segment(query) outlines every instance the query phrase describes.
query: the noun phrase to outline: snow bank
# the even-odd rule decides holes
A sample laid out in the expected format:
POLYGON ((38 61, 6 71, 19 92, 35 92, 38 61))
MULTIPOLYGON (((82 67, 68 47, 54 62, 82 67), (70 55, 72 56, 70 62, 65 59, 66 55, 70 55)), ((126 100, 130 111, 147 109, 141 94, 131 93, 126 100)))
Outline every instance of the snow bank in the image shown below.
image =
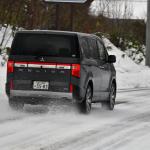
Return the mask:
POLYGON ((140 65, 138 65, 130 58, 123 52, 113 45, 108 39, 104 38, 104 42, 106 46, 108 49, 109 54, 116 55, 117 59, 117 63, 116 61, 115 66, 117 73, 117 79, 118 89, 135 88, 143 88, 150 87, 150 68, 140 65))
MULTIPOLYGON (((109 54, 111 54, 116 55, 117 59, 117 63, 116 61, 115 66, 117 73, 117 81, 118 89, 136 88, 145 88, 150 87, 150 69, 147 67, 141 65, 137 65, 133 60, 126 55, 127 54, 123 52, 112 44, 107 38, 103 38, 104 42, 108 50, 109 54)), ((1 89, 4 89, 4 86, 6 74, 6 63, 3 68, 2 66, 4 61, 5 60, 1 57, 3 56, 0 56, 0 83, 1 89)))
MULTIPOLYGON (((5 86, 6 76, 6 67, 4 66, 5 67, 0 66, 0 93, 4 91, 4 86, 5 88, 4 84, 5 86)), ((1 62, 1 58, 0 56, 0 60, 1 62)))

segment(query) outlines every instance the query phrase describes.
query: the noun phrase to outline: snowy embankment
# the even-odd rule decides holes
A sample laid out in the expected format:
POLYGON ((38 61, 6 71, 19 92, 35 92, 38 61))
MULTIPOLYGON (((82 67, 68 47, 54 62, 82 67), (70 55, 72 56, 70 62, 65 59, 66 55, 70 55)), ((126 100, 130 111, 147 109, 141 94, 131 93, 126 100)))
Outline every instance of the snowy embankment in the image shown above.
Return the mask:
MULTIPOLYGON (((150 68, 146 67, 142 65, 138 65, 130 58, 123 52, 113 45, 108 39, 104 38, 104 41, 110 55, 111 54, 116 55, 117 61, 115 64, 115 66, 117 73, 117 83, 118 89, 122 89, 137 88, 145 88, 150 87, 150 68)), ((5 79, 6 71, 6 64, 4 67, 0 66, 0 86, 3 88, 4 88, 5 79)), ((1 66, 1 62, 3 63, 4 61, 0 55, 0 64, 1 66)))
POLYGON ((3 85, 5 85, 6 75, 6 65, 2 67, 1 63, 3 62, 1 55, 0 57, 0 93, 3 91, 5 86, 3 85))
POLYGON ((108 39, 104 39, 105 44, 108 49, 109 54, 116 55, 117 59, 117 63, 116 61, 115 66, 117 73, 117 81, 118 89, 136 88, 145 88, 150 87, 150 68, 146 67, 142 65, 138 65, 130 58, 123 52, 113 45, 108 39))
MULTIPOLYGON (((150 87, 150 68, 146 67, 142 65, 138 65, 130 58, 123 52, 113 45, 108 39, 104 38, 104 41, 109 53, 109 54, 113 54, 116 55, 117 59, 117 62, 115 63, 115 67, 117 71, 117 81, 118 89, 138 88, 145 88, 150 87)), ((1 42, 3 38, 3 42, 2 47, 10 47, 13 39, 12 35, 12 31, 10 26, 7 27, 9 28, 2 27, 0 31, 0 42, 1 42)), ((3 65, 5 61, 6 58, 7 60, 7 58, 4 54, 5 59, 2 59, 1 55, 0 58, 0 76, 3 78, 1 82, 0 81, 0 86, 4 85, 5 79, 5 67, 7 66, 1 67, 1 63, 3 65), (2 77, 3 75, 4 73, 4 77, 2 77)))

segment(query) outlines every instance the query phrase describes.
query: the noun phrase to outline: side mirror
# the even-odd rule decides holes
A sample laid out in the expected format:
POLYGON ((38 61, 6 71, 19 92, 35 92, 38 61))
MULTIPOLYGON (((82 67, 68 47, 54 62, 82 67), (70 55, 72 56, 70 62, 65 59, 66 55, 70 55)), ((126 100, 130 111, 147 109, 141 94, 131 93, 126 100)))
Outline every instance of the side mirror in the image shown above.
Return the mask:
POLYGON ((116 61, 116 56, 114 55, 109 55, 108 58, 108 63, 115 63, 116 61))

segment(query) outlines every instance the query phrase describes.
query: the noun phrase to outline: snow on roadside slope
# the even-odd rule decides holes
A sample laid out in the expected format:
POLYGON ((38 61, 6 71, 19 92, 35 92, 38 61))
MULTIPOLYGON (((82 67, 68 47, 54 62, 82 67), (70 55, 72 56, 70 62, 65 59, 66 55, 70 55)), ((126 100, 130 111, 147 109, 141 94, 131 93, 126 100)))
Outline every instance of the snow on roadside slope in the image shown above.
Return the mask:
POLYGON ((117 72, 117 83, 118 89, 135 88, 145 88, 150 87, 150 68, 146 67, 147 66, 138 65, 130 58, 123 52, 113 45, 108 39, 104 38, 103 40, 104 40, 105 45, 108 49, 109 54, 116 55, 117 60, 118 61, 114 64, 117 72))
MULTIPOLYGON (((117 59, 117 62, 114 64, 117 72, 117 83, 118 89, 136 88, 145 88, 150 87, 150 68, 140 65, 135 64, 135 62, 131 59, 123 52, 116 47, 106 38, 102 39, 104 40, 105 45, 108 49, 109 54, 111 54, 116 55, 117 59)), ((4 91, 6 69, 6 65, 3 67, 0 66, 0 85, 4 91)), ((2 61, 2 58, 0 55, 0 65, 2 61)))
POLYGON ((2 60, 0 55, 0 93, 4 91, 5 86, 3 85, 5 85, 6 77, 6 66, 2 67, 1 64, 2 60))

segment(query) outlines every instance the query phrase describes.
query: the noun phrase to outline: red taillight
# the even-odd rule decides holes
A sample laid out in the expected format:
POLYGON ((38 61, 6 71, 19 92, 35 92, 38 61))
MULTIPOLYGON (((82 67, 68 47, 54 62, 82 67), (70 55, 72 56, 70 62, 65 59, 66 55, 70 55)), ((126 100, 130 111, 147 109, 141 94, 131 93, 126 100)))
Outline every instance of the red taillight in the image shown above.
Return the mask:
POLYGON ((14 69, 14 61, 8 61, 7 64, 7 72, 9 73, 13 73, 14 69))
POLYGON ((72 64, 72 76, 79 77, 80 77, 80 64, 72 64))

